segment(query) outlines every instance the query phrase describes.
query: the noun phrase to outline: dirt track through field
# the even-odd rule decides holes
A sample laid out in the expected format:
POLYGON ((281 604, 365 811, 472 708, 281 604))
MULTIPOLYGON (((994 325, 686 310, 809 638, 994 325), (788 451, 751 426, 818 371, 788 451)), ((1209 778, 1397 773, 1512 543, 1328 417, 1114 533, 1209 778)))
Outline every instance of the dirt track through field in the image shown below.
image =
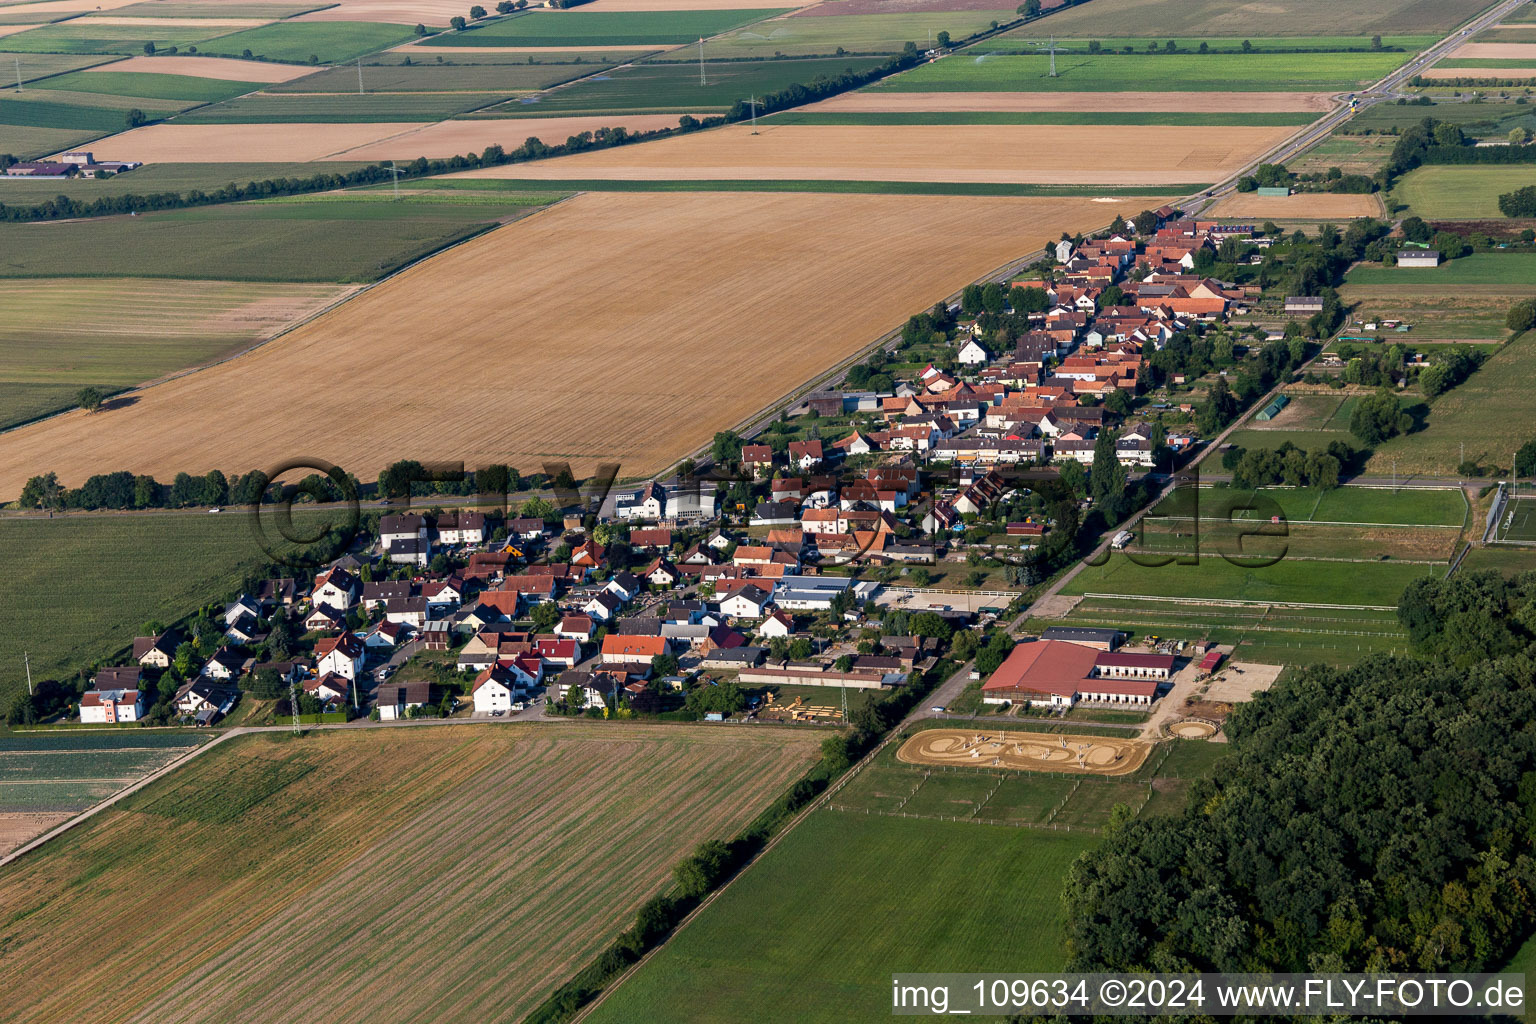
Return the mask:
POLYGON ((169 480, 175 473, 261 469, 303 455, 321 456, 366 479, 399 458, 464 460, 468 467, 504 462, 534 471, 543 461, 569 459, 580 476, 603 460, 619 461, 624 478, 657 472, 940 298, 1066 231, 1091 230, 1149 205, 1145 199, 934 197, 828 194, 594 193, 581 195, 439 255, 357 296, 335 310, 242 357, 135 394, 131 405, 92 415, 76 411, 5 435, 0 448, 0 497, 13 499, 29 476, 54 469, 72 487, 92 473, 129 469, 169 480))
POLYGON ((1231 193, 1205 212, 1214 217, 1244 217, 1274 219, 1299 219, 1381 217, 1382 212, 1380 201, 1375 195, 1358 194, 1302 193, 1286 197, 1259 196, 1253 193, 1231 193))
POLYGON ((222 58, 189 56, 139 56, 85 70, 84 74, 99 71, 169 74, 224 80, 269 83, 286 82, 315 73, 318 69, 314 67, 222 58))
POLYGON ((1322 93, 1102 92, 1073 93, 979 92, 874 92, 852 91, 798 109, 801 113, 909 112, 1158 112, 1215 111, 1237 113, 1310 111, 1325 112, 1332 106, 1331 96, 1322 93))
POLYGON ((1078 185, 1162 185, 1216 182, 1296 131, 1293 127, 1230 127, 1219 129, 1160 126, 1025 126, 1019 125, 899 126, 762 125, 756 132, 742 124, 630 146, 470 172, 462 176, 555 179, 685 180, 712 179, 753 180, 799 179, 1071 184, 1078 185), (1138 154, 1130 164, 1093 158, 1091 154, 1114 150, 1138 154))
POLYGON ((342 161, 364 161, 448 157, 482 150, 491 144, 499 144, 509 151, 521 146, 529 137, 536 137, 549 146, 564 143, 570 136, 607 127, 623 127, 632 133, 677 127, 680 114, 611 114, 591 116, 501 119, 474 119, 450 120, 411 129, 394 136, 330 154, 323 159, 342 161))

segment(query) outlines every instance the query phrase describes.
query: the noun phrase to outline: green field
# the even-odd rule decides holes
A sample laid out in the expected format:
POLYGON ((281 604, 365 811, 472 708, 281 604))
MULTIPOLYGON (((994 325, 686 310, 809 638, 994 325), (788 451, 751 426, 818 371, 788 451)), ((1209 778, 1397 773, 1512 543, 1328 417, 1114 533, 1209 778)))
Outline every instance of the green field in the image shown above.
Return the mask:
POLYGON ((479 114, 488 115, 527 116, 625 111, 670 111, 692 113, 722 110, 753 95, 761 96, 798 83, 811 83, 821 76, 834 77, 850 70, 866 70, 882 63, 884 58, 868 57, 831 58, 706 63, 704 85, 699 85, 699 66, 680 63, 652 63, 633 65, 562 88, 540 97, 535 104, 513 101, 479 114))
POLYGON ((1234 126, 1305 125, 1315 120, 1315 115, 1303 112, 1239 113, 1211 112, 1101 112, 1093 111, 1029 112, 978 111, 964 112, 810 112, 788 111, 762 119, 767 123, 803 125, 937 125, 980 124, 1071 125, 1165 125, 1234 126))
POLYGON ((262 88, 262 83, 218 80, 183 75, 133 72, 90 71, 71 73, 47 80, 38 88, 145 98, 207 102, 223 100, 262 88))
POLYGON ((1505 323, 1508 306, 1531 295, 1532 288, 1513 285, 1460 284, 1453 288, 1427 289, 1421 284, 1408 283, 1411 279, 1398 278, 1400 283, 1371 285, 1348 283, 1339 290, 1341 299, 1352 307, 1351 319, 1371 322, 1386 318, 1400 319, 1413 326, 1409 333, 1379 332, 1386 342, 1402 340, 1408 343, 1453 341, 1502 342, 1510 335, 1505 323))
MULTIPOLYGON (((8 153, 21 159, 35 158, 71 148, 100 137, 113 129, 75 129, 36 127, 23 127, 0 122, 0 153, 8 153)), ((19 199, 24 202, 40 201, 26 198, 25 189, 41 189, 44 184, 60 185, 65 182, 37 182, 15 186, 16 179, 7 179, 0 183, 0 202, 16 203, 19 199)), ((48 193, 42 198, 51 198, 57 191, 48 193)))
POLYGON ((648 192, 718 192, 722 191, 995 196, 1181 196, 1200 191, 1205 185, 1140 186, 1128 187, 1021 185, 1005 183, 940 182, 842 181, 789 179, 752 181, 738 179, 664 180, 578 179, 551 181, 532 179, 429 179, 411 182, 411 188, 469 192, 554 190, 564 192, 587 191, 648 192))
MULTIPOLYGON (((61 54, 44 53, 40 54, 5 51, 0 51, 0 68, 10 68, 5 80, 5 92, 10 92, 9 86, 14 83, 18 64, 24 83, 49 76, 103 64, 115 58, 97 55, 61 54)), ((0 45, 4 45, 7 37, 0 37, 0 45)))
POLYGON ((493 105, 507 99, 507 92, 479 93, 475 92, 371 93, 359 95, 354 91, 303 95, 259 93, 198 109, 178 118, 177 124, 424 122, 443 120, 456 114, 493 105))
MULTIPOLYGON (((1320 36, 1368 37, 1373 34, 1448 34, 1451 28, 1488 7, 1488 0, 1357 0, 1351 3, 1321 4, 1313 0, 1269 0, 1261 5, 1234 4, 1227 0, 1095 0, 1090 4, 1054 13, 1046 24, 1059 37, 1091 38, 1106 32, 1141 38, 1208 38, 1214 36, 1252 38, 1274 36, 1291 37, 1305 31, 1320 36)), ((1030 26, 1023 31, 1039 32, 1036 26, 1030 26)))
POLYGON ((1477 253, 1446 262, 1436 269, 1405 269, 1360 265, 1351 270, 1345 280, 1346 285, 1393 285, 1412 283, 1424 289, 1470 285, 1531 285, 1536 282, 1536 254, 1512 252, 1477 253))
POLYGON ((199 52, 207 55, 240 56, 248 48, 254 56, 276 61, 330 63, 354 59, 414 39, 412 26, 364 22, 282 22, 232 33, 208 41, 199 47, 199 52))
POLYGON ((201 207, 122 217, 42 225, 0 224, 0 249, 10 254, 0 266, 0 277, 168 277, 225 280, 363 282, 373 280, 496 223, 525 215, 547 200, 547 196, 489 195, 477 202, 441 201, 435 197, 407 197, 397 202, 372 193, 312 202, 302 198, 201 207))
POLYGON ((1050 971, 1064 966, 1062 886, 1070 862, 1097 842, 1093 835, 818 810, 743 875, 587 1019, 597 1023, 676 1019, 709 1024, 763 1020, 764 1007, 778 1006, 802 1024, 872 1020, 888 1016, 892 971, 1050 971))
POLYGON ((1332 167, 1338 167, 1343 173, 1372 175, 1384 166, 1396 140, 1388 135, 1346 135, 1336 134, 1328 137, 1306 151, 1300 158, 1289 161, 1286 165, 1296 174, 1325 173, 1332 167))
MULTIPOLYGON (((1174 36, 1172 40, 1180 51, 1196 51, 1203 42, 1211 51, 1241 53, 1243 42, 1248 42, 1251 48, 1248 52, 1313 51, 1362 51, 1371 49, 1371 35, 1291 36, 1269 37, 1195 35, 1190 37, 1174 36)), ((1090 42, 1098 42, 1103 50, 1123 50, 1127 47, 1139 52, 1146 52, 1150 42, 1156 42, 1161 50, 1166 47, 1169 36, 1160 34, 1151 40, 1144 36, 1067 38, 1056 36, 1058 46, 1071 52, 1086 52, 1090 42)), ((1038 46, 1036 26, 1027 26, 1013 30, 987 42, 985 49, 1001 48, 1013 52, 1033 52, 1038 46)), ((1382 46, 1416 52, 1430 46, 1441 37, 1434 35, 1382 35, 1382 46)))
POLYGON ((121 131, 126 127, 124 111, 109 108, 80 106, 43 100, 0 98, 0 151, 13 152, 10 133, 10 127, 48 128, 101 133, 121 131))
MULTIPOLYGON (((29 652, 34 679, 70 677, 88 664, 126 650, 147 620, 173 622, 209 602, 233 596, 243 575, 270 561, 259 546, 248 514, 231 512, 223 515, 122 514, 0 520, 0 545, 7 553, 7 579, 0 591, 0 614, 8 625, 0 634, 0 700, 7 701, 25 686, 22 653, 29 652)), ((339 513, 315 512, 295 516, 296 529, 318 532, 339 513)), ((79 486, 83 480, 64 480, 65 486, 79 486)))
MULTIPOLYGON (((851 53, 898 53, 911 40, 924 50, 934 45, 938 31, 947 31, 955 42, 989 28, 993 22, 1007 23, 1019 17, 1012 8, 987 11, 920 12, 896 14, 790 16, 705 39, 705 59, 835 54, 839 47, 851 53)), ((664 60, 686 60, 697 56, 697 47, 677 50, 658 58, 664 60)))
POLYGON ((145 43, 153 42, 157 50, 200 42, 222 32, 216 25, 203 27, 174 25, 138 26, 92 24, 86 19, 77 19, 69 22, 51 25, 4 37, 3 44, 7 51, 67 54, 106 54, 139 55, 145 52, 145 43))
MULTIPOLYGON (((409 65, 364 63, 362 78, 366 91, 373 94, 435 92, 470 93, 499 92, 505 95, 541 89, 594 73, 611 63, 604 54, 581 63, 491 63, 415 64, 409 65)), ((329 69, 303 78, 266 87, 268 93, 357 93, 359 76, 356 65, 329 69)), ((467 54, 464 58, 479 58, 481 54, 467 54)))
POLYGON ((135 729, 105 732, 77 732, 31 733, 0 736, 0 812, 69 813, 83 810, 177 758, 207 738, 205 733, 147 732, 135 729))
MULTIPOLYGON (((1391 194, 1392 199, 1407 206, 1410 212, 1427 219, 1452 219, 1503 218, 1497 203, 1499 195, 1533 184, 1536 174, 1530 166, 1508 166, 1440 166, 1420 167, 1399 179, 1391 194)), ((1513 283, 1500 280, 1479 283, 1513 283)), ((1523 282, 1536 280, 1527 276, 1523 282)), ((1466 261, 1456 261, 1456 267, 1466 261)))
POLYGON ((1391 471, 1395 459, 1399 472, 1453 476, 1465 450, 1465 459, 1508 469, 1513 452, 1536 435, 1536 409, 1528 398, 1536 384, 1536 332, 1528 332, 1502 347, 1463 383, 1435 400, 1423 430, 1383 442, 1367 465, 1367 471, 1377 475, 1391 471))
POLYGON ((1128 91, 1171 88, 1198 91, 1343 91, 1380 79, 1407 59, 1407 55, 1388 53, 1255 54, 1247 55, 1091 55, 1084 53, 1059 54, 1056 59, 1058 78, 1049 77, 1050 58, 1040 54, 973 57, 967 51, 922 66, 868 87, 880 91, 1005 91, 1028 92, 1128 91))
MULTIPOLYGON (((1419 123, 1427 116, 1459 125, 1468 135, 1493 139, 1506 137, 1512 128, 1523 127, 1529 131, 1536 127, 1536 110, 1530 105, 1501 101, 1495 96, 1479 102, 1440 102, 1430 106, 1381 104, 1362 109, 1350 119, 1343 130, 1351 132, 1372 130, 1382 132, 1399 131, 1419 123)), ((1505 168, 1444 167, 1430 170, 1496 170, 1505 168)))
MULTIPOLYGON (((211 192, 231 184, 282 178, 306 178, 318 173, 343 174, 369 165, 361 162, 328 161, 323 164, 301 163, 155 163, 106 179, 75 179, 29 182, 21 178, 0 178, 0 202, 17 205, 40 202, 62 194, 81 201, 102 197, 163 192, 185 193, 195 189, 211 192)), ((51 147, 50 152, 69 147, 69 142, 51 147)))
POLYGON ((1197 565, 1172 564, 1152 567, 1137 564, 1124 554, 1113 553, 1103 565, 1086 567, 1061 592, 1068 594, 1117 594, 1262 602, 1394 606, 1409 581, 1428 573, 1442 575, 1445 568, 1394 562, 1317 561, 1288 557, 1262 568, 1244 568, 1219 557, 1202 557, 1197 565))
POLYGON ((445 33, 423 41, 423 46, 442 47, 482 46, 580 46, 617 45, 655 46, 688 43, 783 13, 786 9, 750 9, 707 11, 649 11, 587 12, 580 11, 535 11, 479 24, 461 32, 445 33))

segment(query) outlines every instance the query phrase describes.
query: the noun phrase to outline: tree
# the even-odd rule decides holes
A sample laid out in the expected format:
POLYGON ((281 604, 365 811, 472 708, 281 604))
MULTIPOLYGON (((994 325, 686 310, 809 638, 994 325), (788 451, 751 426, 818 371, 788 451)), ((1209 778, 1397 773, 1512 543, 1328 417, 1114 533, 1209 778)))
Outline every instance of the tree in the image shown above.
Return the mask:
POLYGON ((509 14, 513 12, 515 7, 511 0, 501 0, 496 5, 496 10, 498 14, 509 14))
POLYGON ((941 30, 937 34, 935 38, 939 48, 948 48, 951 42, 951 38, 948 31, 941 30))
POLYGON ((1118 433, 1102 429, 1095 443, 1093 462, 1089 479, 1091 497, 1110 525, 1115 525, 1127 510, 1129 502, 1125 492, 1127 480, 1125 469, 1118 460, 1115 445, 1118 433))
POLYGON ((417 36, 424 36, 428 33, 424 24, 419 23, 415 26, 414 33, 417 36))
POLYGON ((1027 18, 1033 18, 1037 17, 1041 14, 1042 8, 1041 0, 1027 0, 1016 9, 1016 13, 1020 14, 1027 18))
POLYGON ((466 19, 462 16, 455 16, 450 19, 450 26, 456 31, 463 31, 467 24, 466 19))
POLYGON ((791 660, 798 661, 805 661, 810 659, 815 652, 809 639, 803 636, 794 638, 789 647, 788 653, 791 660))
POLYGON ((1536 327, 1536 299, 1527 299, 1511 305, 1506 316, 1506 327, 1517 334, 1536 327))
POLYGON ((478 5, 473 5, 470 10, 469 15, 471 19, 476 20, 483 19, 487 13, 485 7, 478 5))
POLYGON ((1160 219, 1155 211, 1149 210, 1143 210, 1133 218, 1135 229, 1139 235, 1151 235, 1156 231, 1160 219))
POLYGON ((1244 39, 1241 44, 1241 51, 1244 53, 1253 53, 1254 47, 1248 39, 1244 39))
POLYGON ((1378 50, 1382 49, 1382 37, 1378 34, 1371 36, 1371 50, 1378 50))
POLYGON ((1074 459, 1063 461, 1058 468, 1058 475, 1062 483, 1077 501, 1087 497, 1087 473, 1082 464, 1074 459))
POLYGON ((1501 194, 1498 199, 1498 204, 1501 211, 1506 217, 1515 218, 1536 217, 1536 186, 1527 186, 1508 193, 1501 194))
POLYGON ((650 666, 654 677, 661 678, 677 675, 679 670, 678 660, 676 656, 669 653, 656 655, 651 659, 650 666))
POLYGON ((143 45, 143 53, 147 56, 153 56, 156 52, 156 47, 154 41, 146 41, 143 45))
POLYGON ((1385 390, 1360 399, 1351 417, 1350 426, 1351 433, 1369 447, 1374 447, 1387 439, 1407 431, 1412 425, 1411 417, 1402 409, 1396 396, 1385 390))
POLYGON ((77 406, 90 414, 98 411, 103 401, 103 393, 95 387, 86 387, 79 390, 76 394, 77 406))
POLYGON ((711 447, 711 457, 716 464, 728 464, 738 462, 741 457, 742 440, 738 434, 733 431, 727 430, 718 432, 714 436, 711 447))
POLYGON ((18 503, 21 508, 34 508, 53 509, 62 508, 64 489, 53 471, 48 473, 30 478, 23 487, 18 503))

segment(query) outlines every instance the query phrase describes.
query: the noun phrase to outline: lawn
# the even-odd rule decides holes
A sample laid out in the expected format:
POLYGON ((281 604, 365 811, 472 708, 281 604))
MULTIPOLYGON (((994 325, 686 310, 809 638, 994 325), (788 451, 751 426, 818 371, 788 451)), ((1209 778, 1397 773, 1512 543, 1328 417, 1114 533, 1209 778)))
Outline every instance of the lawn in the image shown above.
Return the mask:
MULTIPOLYGON (((853 53, 899 53, 910 40, 924 50, 934 45, 938 32, 947 31, 955 42, 989 28, 993 22, 1010 22, 1018 17, 1013 8, 994 10, 964 10, 891 14, 792 16, 773 20, 706 39, 704 50, 706 59, 834 54, 840 48, 853 53)), ((658 59, 685 60, 697 57, 697 47, 675 51, 658 59)))
MULTIPOLYGON (((1411 283, 1410 270, 1402 273, 1394 284, 1355 284, 1353 276, 1340 291, 1341 300, 1352 307, 1351 319, 1366 322, 1378 321, 1384 318, 1398 319, 1413 326, 1411 332, 1403 336, 1390 331, 1377 331, 1384 343, 1403 341, 1411 345, 1415 342, 1503 342, 1510 334, 1505 325, 1507 310, 1511 305, 1530 296, 1532 289, 1515 284, 1501 285, 1461 284, 1453 288, 1427 289, 1421 284, 1411 283)), ((1348 333, 1362 333, 1359 328, 1351 326, 1348 333)))
POLYGON ((186 75, 133 72, 91 71, 73 73, 46 80, 38 88, 133 97, 204 102, 214 102, 261 89, 262 83, 199 78, 186 75))
MULTIPOLYGON (((1315 0, 1269 0, 1261 5, 1237 4, 1222 0, 1094 0, 1092 4, 1054 13, 1046 24, 1059 37, 1091 38, 1107 29, 1119 35, 1161 39, 1204 38, 1226 36, 1239 38, 1290 37, 1307 30, 1319 36, 1347 35, 1367 38, 1374 33, 1389 36, 1403 33, 1445 35, 1451 28, 1489 6, 1486 0, 1355 0, 1349 3, 1320 4, 1315 0)), ((1038 33, 1037 25, 1019 30, 1038 33)))
MULTIPOLYGON (((1400 178, 1391 194, 1392 199, 1409 207, 1409 211, 1427 219, 1452 219, 1503 218, 1498 206, 1499 195, 1530 185, 1536 176, 1529 165, 1491 166, 1437 166, 1421 167, 1400 178)), ((1534 278, 1527 276, 1522 281, 1529 283, 1534 278)), ((1465 261, 1452 261, 1456 266, 1465 261)))
MULTIPOLYGON (((1268 518, 1272 509, 1290 522, 1339 523, 1374 525, 1460 527, 1464 522, 1467 505, 1460 491, 1454 488, 1423 488, 1394 490, 1384 487, 1346 486, 1327 490, 1275 487, 1247 490, 1223 487, 1203 487, 1198 494, 1202 519, 1268 518), (1244 512, 1245 505, 1256 498, 1266 503, 1261 510, 1244 512)), ((1188 515, 1191 507, 1186 489, 1158 506, 1154 514, 1166 516, 1188 515)))
POLYGON ((1058 78, 1049 77, 1049 58, 1044 55, 986 55, 975 57, 962 52, 871 85, 873 91, 1006 91, 1029 92, 1140 91, 1174 88, 1198 91, 1337 91, 1355 88, 1385 76, 1407 58, 1405 54, 1379 53, 1354 54, 1122 55, 1057 54, 1058 78))
POLYGON ((490 106, 507 99, 509 92, 373 92, 360 95, 354 92, 328 92, 315 95, 260 93, 201 108, 178 118, 176 124, 351 123, 381 122, 386 123, 439 121, 460 113, 490 106))
POLYGON ((1097 843, 1092 834, 896 818, 821 809, 800 825, 691 923, 587 1019, 595 1023, 682 1019, 700 1024, 760 1021, 769 1006, 774 1016, 807 1024, 877 1019, 889 1015, 890 975, 899 971, 1058 971, 1065 963, 1061 890, 1070 862, 1097 843))
POLYGON ((844 112, 786 111, 763 119, 765 123, 808 125, 926 125, 967 124, 1086 125, 1172 125, 1229 126, 1306 125, 1316 119, 1314 114, 1303 112, 1238 113, 1216 112, 1149 112, 1047 111, 1025 112, 990 111, 918 112, 844 112))
POLYGON ((1119 594, 1266 602, 1393 606, 1410 580, 1429 573, 1441 575, 1445 568, 1402 563, 1312 561, 1288 557, 1261 568, 1244 568, 1219 557, 1202 557, 1196 565, 1171 564, 1154 567, 1139 565, 1124 554, 1112 553, 1103 565, 1087 567, 1065 586, 1063 594, 1119 594))
POLYGON ((1536 384, 1536 332, 1527 332, 1501 348, 1462 384, 1438 398, 1431 407, 1424 430, 1391 439, 1379 446, 1366 467, 1371 474, 1391 473, 1395 459, 1398 472, 1445 476, 1454 474, 1464 452, 1467 460, 1508 469, 1513 452, 1536 435, 1536 411, 1528 397, 1536 384))
POLYGON ((354 59, 405 42, 415 37, 412 26, 367 22, 285 22, 244 30, 209 40, 198 48, 203 55, 240 57, 246 49, 254 56, 276 61, 292 62, 331 63, 354 59))
POLYGON ((431 47, 528 46, 668 45, 688 43, 784 13, 786 9, 743 9, 727 10, 586 12, 579 10, 567 12, 537 11, 481 23, 461 32, 446 33, 424 40, 422 45, 431 47))
POLYGON ((762 96, 798 83, 810 83, 821 77, 834 77, 850 70, 865 70, 883 62, 879 57, 843 57, 818 59, 718 62, 705 64, 705 85, 700 84, 699 66, 679 63, 651 63, 632 65, 545 94, 535 103, 513 101, 480 114, 519 116, 649 110, 687 112, 722 110, 753 95, 762 96))
MULTIPOLYGON (((1520 285, 1530 287, 1536 280, 1536 254, 1521 252, 1488 252, 1475 254, 1446 262, 1434 269, 1406 269, 1359 265, 1349 272, 1345 280, 1346 285, 1416 284, 1422 289, 1471 285, 1520 285)), ((1527 181, 1532 179, 1532 171, 1526 171, 1527 181)))
POLYGON ((704 838, 729 838, 812 762, 820 739, 808 732, 767 728, 739 731, 569 723, 563 726, 503 725, 248 736, 225 742, 7 871, 0 893, 8 912, 7 953, 0 969, 12 1021, 234 1019, 258 1024, 299 1019, 387 1024, 424 1020, 517 1020, 619 934, 642 902, 671 884, 671 866, 704 838), (80 948, 97 952, 45 986, 25 983, 80 948))
POLYGON ((3 277, 113 277, 134 276, 256 281, 367 282, 503 221, 529 214, 544 197, 487 195, 478 202, 440 202, 431 197, 390 201, 380 195, 355 196, 323 202, 294 199, 212 206, 48 225, 0 224, 0 248, 9 254, 0 271, 3 277))

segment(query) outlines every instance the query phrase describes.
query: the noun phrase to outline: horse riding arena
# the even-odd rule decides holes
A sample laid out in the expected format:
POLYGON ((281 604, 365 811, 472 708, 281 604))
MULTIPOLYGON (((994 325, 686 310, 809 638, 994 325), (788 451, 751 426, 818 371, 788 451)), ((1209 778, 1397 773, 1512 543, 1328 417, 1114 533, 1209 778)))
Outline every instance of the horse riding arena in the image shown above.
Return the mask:
POLYGON ((398 459, 464 461, 466 468, 499 463, 539 472, 546 462, 569 461, 580 476, 604 462, 618 462, 623 479, 652 475, 753 416, 942 298, 1065 232, 1089 231, 1147 207, 1147 199, 732 193, 584 193, 424 260, 245 355, 131 394, 132 401, 95 414, 73 411, 8 433, 0 451, 0 496, 15 498, 28 477, 51 470, 77 488, 89 475, 126 469, 168 481, 179 472, 263 470, 301 455, 322 458, 367 480, 398 459))
POLYGON ((1027 771, 1064 772, 1106 776, 1126 775, 1136 771, 1145 760, 1151 748, 1149 744, 1138 740, 1096 736, 956 729, 932 729, 915 734, 897 751, 897 758, 906 763, 939 767, 1008 768, 1027 771))

